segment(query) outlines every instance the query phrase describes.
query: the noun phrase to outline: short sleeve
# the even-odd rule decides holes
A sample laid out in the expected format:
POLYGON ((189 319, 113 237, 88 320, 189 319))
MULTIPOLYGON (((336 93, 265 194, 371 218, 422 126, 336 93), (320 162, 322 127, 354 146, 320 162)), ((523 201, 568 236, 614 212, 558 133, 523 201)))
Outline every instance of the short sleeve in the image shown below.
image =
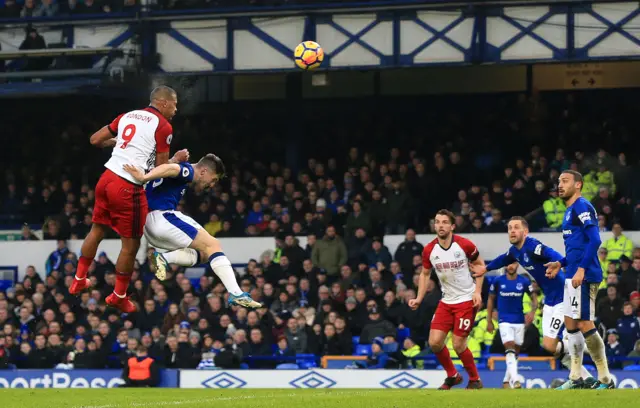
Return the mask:
POLYGON ((165 153, 170 151, 170 146, 172 139, 172 128, 171 124, 165 121, 161 121, 155 133, 156 147, 156 153, 165 153))
POLYGON ((431 243, 424 247, 422 254, 422 262, 423 268, 428 269, 432 269, 433 267, 430 260, 430 256, 434 247, 435 246, 431 243))
POLYGON ((122 114, 117 117, 108 125, 107 126, 108 129, 113 136, 117 136, 118 132, 119 121, 120 121, 124 114, 122 114))
POLYGON ((594 207, 589 204, 586 200, 578 200, 575 204, 573 210, 577 216, 582 225, 587 226, 597 226, 597 216, 594 207))
POLYGON ((193 180, 194 174, 194 170, 190 163, 181 163, 179 164, 180 168, 180 172, 176 179, 178 179, 186 183, 190 182, 193 180))
POLYGON ((479 252, 477 248, 474 243, 467 239, 458 236, 456 241, 464 251, 469 261, 473 262, 478 258, 479 252))

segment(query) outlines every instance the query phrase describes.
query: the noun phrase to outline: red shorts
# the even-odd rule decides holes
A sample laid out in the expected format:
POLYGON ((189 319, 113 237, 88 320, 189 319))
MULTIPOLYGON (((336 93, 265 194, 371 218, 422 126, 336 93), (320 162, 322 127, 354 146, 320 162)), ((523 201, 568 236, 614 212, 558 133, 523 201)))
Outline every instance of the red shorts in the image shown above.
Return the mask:
POLYGON ((460 337, 467 337, 470 333, 474 325, 475 317, 477 310, 473 305, 473 301, 468 301, 457 304, 448 304, 440 301, 431 323, 431 329, 442 331, 446 333, 453 331, 453 334, 460 337))
POLYGON ((107 169, 101 176, 95 188, 95 202, 92 221, 97 224, 108 225, 122 237, 127 238, 141 238, 148 210, 147 200, 143 186, 132 183, 124 179, 107 169))

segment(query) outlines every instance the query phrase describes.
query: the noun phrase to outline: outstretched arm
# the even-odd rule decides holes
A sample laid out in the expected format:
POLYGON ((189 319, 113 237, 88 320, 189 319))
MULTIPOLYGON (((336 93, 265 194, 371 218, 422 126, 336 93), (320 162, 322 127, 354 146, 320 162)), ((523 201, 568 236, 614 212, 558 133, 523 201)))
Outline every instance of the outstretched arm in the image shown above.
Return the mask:
POLYGON ((486 266, 486 270, 489 271, 499 269, 505 267, 510 264, 514 262, 516 262, 507 254, 501 254, 494 259, 486 266))
POLYGON ((166 163, 168 164, 163 164, 155 168, 145 175, 140 169, 132 165, 128 164, 123 165, 123 169, 133 176, 136 180, 142 183, 145 183, 149 181, 163 178, 174 177, 178 176, 180 173, 180 164, 166 163))

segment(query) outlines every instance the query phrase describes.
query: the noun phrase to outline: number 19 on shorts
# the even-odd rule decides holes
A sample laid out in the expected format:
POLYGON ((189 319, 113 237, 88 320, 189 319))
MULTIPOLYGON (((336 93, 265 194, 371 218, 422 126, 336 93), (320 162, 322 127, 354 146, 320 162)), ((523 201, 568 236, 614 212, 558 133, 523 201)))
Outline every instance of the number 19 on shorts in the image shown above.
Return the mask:
POLYGON ((466 318, 460 318, 459 321, 459 327, 457 327, 461 330, 467 331, 469 330, 471 326, 471 322, 470 319, 466 318))

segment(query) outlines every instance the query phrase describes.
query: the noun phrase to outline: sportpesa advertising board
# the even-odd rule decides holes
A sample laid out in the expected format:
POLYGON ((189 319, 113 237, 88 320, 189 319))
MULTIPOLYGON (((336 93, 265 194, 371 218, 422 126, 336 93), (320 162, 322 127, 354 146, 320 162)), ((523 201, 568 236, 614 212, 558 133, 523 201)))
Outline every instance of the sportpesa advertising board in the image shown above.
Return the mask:
MULTIPOLYGON (((287 389, 316 388, 364 388, 376 389, 387 388, 416 389, 437 388, 442 382, 445 376, 444 371, 426 370, 359 370, 358 374, 350 370, 318 370, 162 370, 161 388, 208 388, 217 389, 240 388, 244 389, 273 388, 287 389)), ((123 383, 120 370, 2 370, 0 374, 0 388, 113 388, 123 383)), ((565 378, 566 371, 529 371, 524 373, 521 381, 525 388, 549 388, 553 380, 565 378)), ((613 370, 613 374, 618 388, 639 388, 640 380, 640 371, 627 371, 613 370)), ((503 371, 482 371, 480 375, 486 388, 501 388, 504 375, 503 371)))

